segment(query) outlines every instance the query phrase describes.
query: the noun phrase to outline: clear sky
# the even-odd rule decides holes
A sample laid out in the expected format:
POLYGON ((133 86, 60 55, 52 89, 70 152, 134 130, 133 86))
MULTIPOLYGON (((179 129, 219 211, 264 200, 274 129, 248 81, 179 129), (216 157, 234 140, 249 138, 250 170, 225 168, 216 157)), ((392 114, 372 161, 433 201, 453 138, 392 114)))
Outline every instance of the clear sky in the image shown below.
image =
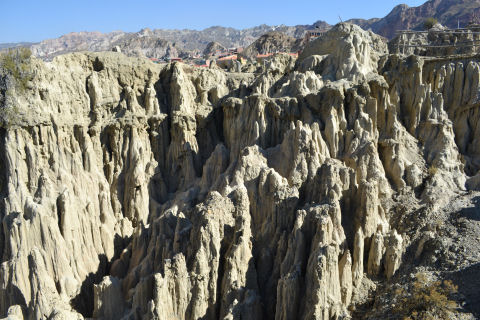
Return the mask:
POLYGON ((394 6, 404 3, 410 6, 419 6, 427 0, 406 0, 402 1, 390 0, 292 0, 288 1, 254 0, 242 0, 164 1, 138 0, 134 1, 114 0, 0 0, 0 43, 27 41, 34 42, 50 38, 55 38, 70 32, 87 31, 95 31, 108 32, 116 30, 131 31, 138 31, 144 27, 157 28, 181 29, 185 28, 198 30, 217 25, 238 28, 252 27, 260 24, 279 25, 311 24, 318 20, 324 20, 331 24, 339 23, 339 16, 344 20, 352 18, 365 18, 382 17, 389 13, 394 6))

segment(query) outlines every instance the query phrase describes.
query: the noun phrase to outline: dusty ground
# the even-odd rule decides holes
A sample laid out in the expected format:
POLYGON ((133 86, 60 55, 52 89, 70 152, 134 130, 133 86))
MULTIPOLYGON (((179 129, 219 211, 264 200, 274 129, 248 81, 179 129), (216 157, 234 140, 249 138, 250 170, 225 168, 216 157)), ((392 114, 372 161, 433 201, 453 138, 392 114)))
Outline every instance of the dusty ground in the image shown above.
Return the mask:
POLYGON ((473 313, 475 317, 480 318, 480 192, 471 192, 463 196, 458 198, 453 201, 445 208, 445 212, 449 219, 445 226, 445 230, 448 236, 450 236, 441 241, 443 250, 439 256, 439 262, 444 265, 447 270, 443 272, 446 279, 451 279, 458 287, 459 293, 464 296, 465 300, 464 309, 473 313))
POLYGON ((429 209, 422 207, 415 208, 415 200, 411 201, 412 206, 411 211, 407 218, 398 223, 406 229, 416 225, 420 226, 411 237, 412 241, 405 254, 405 260, 402 267, 392 280, 384 286, 379 286, 377 292, 371 292, 369 298, 357 307, 352 319, 404 319, 395 312, 398 308, 398 292, 412 292, 412 283, 416 274, 421 273, 426 275, 432 281, 450 280, 457 288, 458 292, 448 297, 459 304, 451 318, 462 319, 480 319, 480 192, 474 191, 460 193, 449 202, 441 209, 429 209), (418 249, 422 238, 428 239, 424 242, 423 249, 419 254, 418 249))

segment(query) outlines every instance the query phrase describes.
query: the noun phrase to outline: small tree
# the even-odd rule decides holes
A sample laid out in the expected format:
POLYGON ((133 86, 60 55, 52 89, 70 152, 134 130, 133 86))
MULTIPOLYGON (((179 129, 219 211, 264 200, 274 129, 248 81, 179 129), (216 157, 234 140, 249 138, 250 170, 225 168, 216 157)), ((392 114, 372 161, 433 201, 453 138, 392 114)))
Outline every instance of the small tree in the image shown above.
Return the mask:
POLYGON ((425 20, 423 25, 425 30, 427 30, 431 29, 434 25, 438 23, 438 20, 436 18, 430 17, 425 20))
POLYGON ((450 299, 451 296, 457 293, 458 288, 450 280, 438 281, 430 281, 425 273, 420 272, 416 274, 415 280, 411 289, 407 291, 404 289, 397 289, 396 294, 400 300, 396 305, 393 311, 398 316, 402 316, 404 320, 437 319, 452 319, 452 313, 459 307, 456 301, 450 299))

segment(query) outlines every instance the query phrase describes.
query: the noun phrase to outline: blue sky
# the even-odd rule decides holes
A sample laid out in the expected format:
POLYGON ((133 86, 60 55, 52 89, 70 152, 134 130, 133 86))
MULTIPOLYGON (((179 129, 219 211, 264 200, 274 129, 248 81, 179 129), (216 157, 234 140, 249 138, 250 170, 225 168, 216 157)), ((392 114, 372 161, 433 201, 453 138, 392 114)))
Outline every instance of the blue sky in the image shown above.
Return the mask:
POLYGON ((136 0, 138 1, 110 0, 0 0, 0 42, 38 41, 49 38, 54 38, 70 32, 87 31, 109 32, 114 30, 137 31, 145 27, 153 28, 202 29, 216 25, 238 28, 250 27, 264 23, 270 25, 287 24, 285 25, 310 24, 318 20, 324 20, 332 24, 339 22, 339 14, 342 19, 382 17, 389 13, 394 6, 403 3, 412 6, 421 5, 426 0, 406 0, 402 1, 386 0, 334 0, 298 1, 245 0, 163 1, 136 0))

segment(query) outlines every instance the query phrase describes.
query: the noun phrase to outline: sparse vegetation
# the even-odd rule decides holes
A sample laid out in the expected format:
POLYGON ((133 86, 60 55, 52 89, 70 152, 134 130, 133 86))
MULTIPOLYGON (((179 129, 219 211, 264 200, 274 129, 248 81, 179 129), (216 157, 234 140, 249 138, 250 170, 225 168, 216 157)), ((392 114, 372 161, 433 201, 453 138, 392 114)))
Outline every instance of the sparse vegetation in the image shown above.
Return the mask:
POLYGON ((12 90, 13 89, 16 94, 24 93, 28 88, 28 83, 32 80, 33 75, 30 69, 30 63, 31 51, 27 48, 21 48, 17 49, 12 49, 0 54, 0 127, 9 127, 17 112, 16 111, 17 107, 15 102, 16 100, 12 90))
POLYGON ((429 167, 428 171, 428 175, 431 177, 432 177, 438 172, 438 168, 434 165, 433 165, 429 167))
POLYGON ((436 319, 451 319, 452 313, 458 308, 458 304, 449 298, 457 292, 457 287, 450 280, 438 281, 430 281, 426 273, 420 272, 416 274, 412 289, 408 291, 404 289, 397 289, 396 294, 401 297, 399 303, 394 307, 394 312, 405 320, 436 319))
POLYGON ((430 17, 426 19, 425 20, 423 24, 424 29, 427 30, 431 29, 434 25, 438 23, 438 20, 436 18, 430 17))
POLYGON ((16 89, 22 91, 22 92, 26 90, 28 81, 30 81, 32 77, 28 69, 29 64, 28 63, 31 53, 30 49, 26 48, 21 48, 17 49, 11 49, 6 52, 0 56, 0 65, 2 72, 9 76, 13 77, 15 83, 16 89))

